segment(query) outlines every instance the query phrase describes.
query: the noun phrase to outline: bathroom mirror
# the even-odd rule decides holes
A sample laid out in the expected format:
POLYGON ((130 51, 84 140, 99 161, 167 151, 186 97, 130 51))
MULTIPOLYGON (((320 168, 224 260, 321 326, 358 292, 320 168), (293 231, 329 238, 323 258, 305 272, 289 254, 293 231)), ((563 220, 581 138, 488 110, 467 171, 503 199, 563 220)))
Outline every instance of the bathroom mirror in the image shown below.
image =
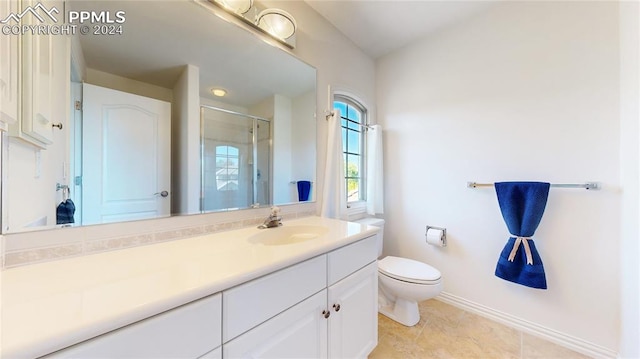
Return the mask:
MULTIPOLYGON (((65 1, 65 11, 123 12, 122 34, 76 34, 69 44, 71 57, 69 119, 63 120, 64 128, 53 132, 53 143, 42 150, 10 136, 5 143, 3 195, 3 234, 60 227, 56 222, 56 206, 68 195, 76 205, 74 226, 135 220, 165 216, 201 213, 201 167, 203 163, 201 141, 201 105, 267 119, 271 125, 262 127, 262 142, 269 145, 258 146, 256 151, 267 151, 270 161, 264 162, 261 197, 266 203, 245 202, 215 209, 228 210, 299 202, 296 181, 315 181, 316 161, 316 70, 286 51, 270 44, 258 35, 225 20, 195 1, 65 1), (149 215, 100 215, 104 219, 92 220, 82 212, 96 207, 88 198, 108 192, 105 183, 109 182, 120 197, 133 190, 129 176, 148 158, 145 153, 156 153, 147 147, 131 152, 121 150, 115 162, 132 161, 128 167, 118 167, 123 176, 112 175, 102 186, 86 189, 88 148, 97 140, 86 140, 83 126, 88 126, 85 114, 88 101, 82 92, 89 92, 84 84, 129 93, 171 104, 170 156, 163 165, 170 169, 170 187, 151 189, 145 197, 169 201, 167 212, 149 215), (215 97, 212 88, 223 88, 226 92, 225 97, 215 97), (58 184, 69 187, 69 191, 56 190, 58 184)), ((148 132, 141 127, 125 131, 121 140, 140 146, 148 132)), ((233 188, 238 191, 257 187, 246 185, 233 188)), ((312 185, 309 201, 315 200, 315 190, 312 185)), ((223 131, 209 126, 206 131, 223 131)))

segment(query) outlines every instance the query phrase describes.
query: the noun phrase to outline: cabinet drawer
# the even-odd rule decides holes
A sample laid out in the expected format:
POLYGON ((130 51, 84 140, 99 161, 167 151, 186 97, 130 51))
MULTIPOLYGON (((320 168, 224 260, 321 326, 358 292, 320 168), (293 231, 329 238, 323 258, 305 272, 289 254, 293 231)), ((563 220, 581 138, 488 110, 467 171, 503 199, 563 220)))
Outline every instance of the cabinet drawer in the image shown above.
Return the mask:
POLYGON ((378 254, 377 235, 375 235, 333 251, 328 254, 328 286, 335 283, 368 264, 377 259, 378 254))
POLYGON ((197 358, 209 352, 213 349, 221 345, 221 294, 217 294, 182 306, 78 344, 50 355, 45 358, 197 358))
POLYGON ((254 280, 223 292, 223 343, 230 340, 318 292, 326 287, 326 271, 327 263, 326 254, 254 280))

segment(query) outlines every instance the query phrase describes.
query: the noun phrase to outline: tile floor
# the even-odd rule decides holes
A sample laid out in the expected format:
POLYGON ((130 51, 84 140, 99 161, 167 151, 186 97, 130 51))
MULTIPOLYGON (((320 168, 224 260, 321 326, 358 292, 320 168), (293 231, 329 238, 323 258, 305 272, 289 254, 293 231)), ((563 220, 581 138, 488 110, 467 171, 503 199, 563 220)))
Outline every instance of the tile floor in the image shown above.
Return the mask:
POLYGON ((477 315, 433 299, 420 303, 421 320, 416 326, 406 327, 379 314, 379 339, 377 348, 370 354, 369 359, 411 359, 415 358, 426 359, 456 358, 483 359, 487 358, 522 359, 585 359, 589 357, 583 355, 477 315))

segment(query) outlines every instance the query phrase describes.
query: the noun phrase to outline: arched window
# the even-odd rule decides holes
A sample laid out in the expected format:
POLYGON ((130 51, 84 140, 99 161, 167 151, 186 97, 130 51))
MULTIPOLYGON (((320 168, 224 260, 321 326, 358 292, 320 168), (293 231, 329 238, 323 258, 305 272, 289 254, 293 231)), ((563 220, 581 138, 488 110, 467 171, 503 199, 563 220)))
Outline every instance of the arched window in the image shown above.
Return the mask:
POLYGON ((237 147, 222 145, 224 146, 216 146, 216 185, 218 191, 238 191, 239 165, 239 150, 237 147))
POLYGON ((341 116, 342 135, 344 160, 345 164, 345 175, 347 202, 366 201, 365 175, 366 171, 365 166, 365 159, 366 153, 365 148, 365 131, 367 123, 367 112, 365 107, 353 99, 343 95, 334 95, 334 108, 340 110, 341 116))

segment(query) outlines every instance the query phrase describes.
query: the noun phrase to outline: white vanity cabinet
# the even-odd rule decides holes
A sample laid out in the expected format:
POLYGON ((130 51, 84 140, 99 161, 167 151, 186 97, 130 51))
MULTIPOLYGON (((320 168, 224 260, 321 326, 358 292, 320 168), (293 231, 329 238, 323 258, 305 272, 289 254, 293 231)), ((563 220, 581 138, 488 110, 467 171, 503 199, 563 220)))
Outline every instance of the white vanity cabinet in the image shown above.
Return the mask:
POLYGON ((44 358, 139 358, 221 358, 221 294, 216 294, 179 307, 102 335, 49 355, 44 358))
MULTIPOLYGON (((243 306, 237 300, 244 296, 246 300, 255 302, 266 301, 266 305, 279 309, 280 313, 252 329, 248 326, 234 328, 234 333, 230 335, 223 329, 223 358, 282 358, 286 357, 307 358, 364 358, 377 346, 377 252, 376 237, 373 236, 285 270, 289 270, 305 281, 318 282, 303 273, 303 269, 297 266, 308 266, 311 261, 318 262, 326 260, 327 265, 322 270, 322 274, 326 280, 326 285, 314 294, 292 306, 288 304, 276 306, 269 299, 272 295, 269 290, 278 291, 285 290, 298 296, 303 295, 304 290, 299 289, 298 284, 281 277, 276 277, 279 273, 258 279, 261 290, 251 291, 257 286, 252 281, 233 289, 237 312, 253 310, 251 305, 243 306), (234 338, 236 333, 245 330, 249 330, 234 338)), ((226 297, 226 290, 223 294, 223 310, 227 312, 226 297)), ((230 320, 229 315, 225 313, 223 317, 230 320)))
POLYGON ((377 245, 375 235, 337 249, 224 290, 220 293, 206 297, 50 354, 44 358, 191 358, 197 359, 268 358, 366 358, 377 344, 377 245))
MULTIPOLYGON (((19 94, 19 77, 20 65, 19 48, 20 35, 10 35, 0 34, 0 130, 7 130, 9 124, 13 124, 17 122, 18 118, 19 94)), ((9 15, 19 13, 18 5, 18 1, 0 1, 0 19, 7 19, 9 15)))

